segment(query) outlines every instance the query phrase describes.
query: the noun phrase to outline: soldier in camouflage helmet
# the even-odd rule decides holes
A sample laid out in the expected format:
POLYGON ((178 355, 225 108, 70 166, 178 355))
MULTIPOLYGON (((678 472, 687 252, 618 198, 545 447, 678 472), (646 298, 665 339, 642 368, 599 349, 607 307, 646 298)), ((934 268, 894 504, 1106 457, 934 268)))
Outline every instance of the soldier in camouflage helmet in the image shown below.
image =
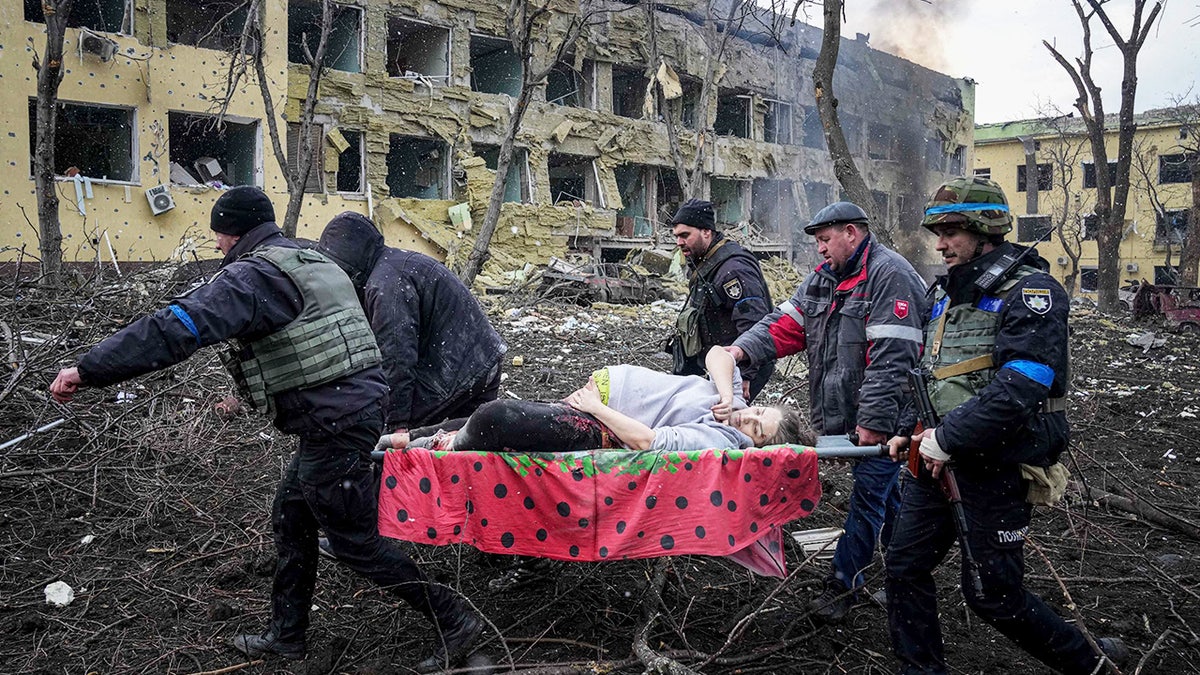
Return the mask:
MULTIPOLYGON (((1056 671, 1066 673, 1095 673, 1103 657, 1118 663, 1129 655, 1118 638, 1097 639, 1102 655, 1093 651, 1077 627, 1065 621, 1023 586, 1023 545, 1034 503, 1050 503, 1065 490, 1066 470, 1058 461, 1068 442, 1065 398, 1068 376, 1067 295, 1046 271, 1049 265, 1034 252, 1003 241, 1012 226, 1005 195, 996 182, 972 176, 946 181, 928 202, 922 224, 937 236, 937 247, 949 269, 926 294, 925 338, 921 366, 932 374, 928 393, 941 423, 919 435, 921 461, 916 475, 902 473, 902 504, 885 557, 889 626, 901 673, 946 673, 933 574, 957 538, 949 506, 936 479, 948 462, 953 464, 969 529, 965 536, 976 562, 982 590, 977 590, 964 569, 962 589, 967 604, 988 623, 1056 671)), ((909 445, 908 437, 890 440, 894 456, 909 445)))

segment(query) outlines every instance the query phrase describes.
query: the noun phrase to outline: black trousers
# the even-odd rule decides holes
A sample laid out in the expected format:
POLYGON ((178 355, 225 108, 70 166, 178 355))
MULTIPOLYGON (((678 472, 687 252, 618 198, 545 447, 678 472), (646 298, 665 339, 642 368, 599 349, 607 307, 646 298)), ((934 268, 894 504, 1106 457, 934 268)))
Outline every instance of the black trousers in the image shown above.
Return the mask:
POLYGON ((502 452, 565 452, 613 447, 619 442, 599 420, 590 414, 579 411, 564 403, 546 403, 503 399, 486 403, 468 417, 450 420, 440 424, 410 431, 410 439, 433 435, 438 430, 459 430, 455 446, 479 451, 502 452))
POLYGON ((303 642, 307 626, 317 574, 318 556, 318 528, 324 530, 339 561, 392 592, 430 620, 447 617, 457 606, 457 601, 450 591, 428 585, 426 577, 408 556, 379 534, 377 526, 377 500, 370 452, 382 429, 382 414, 378 412, 336 434, 312 433, 301 434, 298 448, 277 489, 272 512, 274 539, 278 555, 272 593, 271 631, 285 642, 303 642))
MULTIPOLYGON (((1025 486, 1015 466, 972 472, 956 470, 969 528, 969 542, 981 576, 983 595, 976 595, 966 569, 962 571, 961 584, 967 604, 983 619, 1049 667, 1066 674, 1091 673, 1099 659, 1079 632, 1023 586, 1024 563, 1023 544, 1033 508, 1025 500, 1025 486)), ((958 538, 949 505, 935 480, 923 469, 916 480, 905 470, 901 478, 902 503, 895 522, 891 542, 885 556, 889 624, 894 651, 905 674, 946 674, 933 572, 958 538)))

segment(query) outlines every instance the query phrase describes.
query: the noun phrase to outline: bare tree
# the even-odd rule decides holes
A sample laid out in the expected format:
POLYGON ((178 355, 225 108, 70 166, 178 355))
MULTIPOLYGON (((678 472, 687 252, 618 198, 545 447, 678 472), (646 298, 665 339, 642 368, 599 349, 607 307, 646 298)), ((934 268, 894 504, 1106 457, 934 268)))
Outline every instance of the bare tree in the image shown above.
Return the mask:
POLYGON ((1163 264, 1168 270, 1174 267, 1173 259, 1178 241, 1170 225, 1166 206, 1158 188, 1158 158, 1160 154, 1157 145, 1148 145, 1143 142, 1137 142, 1134 148, 1134 153, 1131 163, 1131 188, 1145 194, 1155 214, 1155 227, 1154 242, 1156 246, 1162 244, 1165 248, 1163 264), (1159 230, 1160 225, 1162 229, 1161 236, 1159 230))
MULTIPOLYGON (((1085 200, 1084 194, 1075 190, 1076 170, 1085 154, 1085 146, 1089 143, 1086 134, 1082 134, 1072 124, 1073 118, 1056 110, 1042 119, 1042 125, 1053 134, 1053 138, 1041 140, 1041 159, 1047 160, 1051 167, 1053 193, 1062 199, 1050 208, 1053 231, 1069 262, 1069 271, 1064 277, 1064 287, 1070 297, 1075 295, 1080 270, 1079 262, 1082 255, 1082 244, 1088 233, 1086 219, 1091 208, 1090 199, 1085 200)), ((1033 173, 1027 172, 1027 186, 1036 186, 1036 166, 1033 173)))
POLYGON ((1137 57, 1162 7, 1162 0, 1155 1, 1148 15, 1144 17, 1147 0, 1135 0, 1129 38, 1124 37, 1110 19, 1104 7, 1108 0, 1085 0, 1091 11, 1086 11, 1080 0, 1072 0, 1083 31, 1083 54, 1072 63, 1047 41, 1042 43, 1075 83, 1078 95, 1074 105, 1080 112, 1088 132, 1096 174, 1097 214, 1100 224, 1098 235, 1098 282, 1099 308, 1104 311, 1119 310, 1120 248, 1128 199, 1133 142, 1136 126, 1133 120, 1137 78, 1137 57), (1092 67, 1093 52, 1091 30, 1093 18, 1099 20, 1122 54, 1123 66, 1120 110, 1118 116, 1118 151, 1115 176, 1110 174, 1105 138, 1106 122, 1100 90, 1093 77, 1092 67))
POLYGON ((703 71, 699 74, 700 90, 690 122, 683 117, 684 99, 683 92, 667 92, 670 82, 663 81, 679 77, 670 67, 660 51, 658 42, 659 26, 656 2, 645 2, 647 42, 654 98, 666 127, 668 146, 681 190, 685 199, 707 196, 708 183, 705 172, 706 157, 716 138, 710 121, 710 102, 715 99, 714 92, 723 71, 723 61, 731 39, 754 11, 754 3, 737 0, 728 3, 706 0, 703 15, 688 18, 698 24, 706 47, 703 71), (691 133, 694 137, 692 157, 685 157, 682 133, 691 133), (721 8, 726 5, 727 9, 723 14, 721 8))
POLYGON ((55 143, 57 128, 58 90, 64 75, 63 48, 65 33, 75 0, 41 0, 46 28, 46 42, 41 58, 34 51, 32 65, 37 74, 36 131, 33 160, 36 198, 38 203, 39 245, 43 283, 57 286, 62 268, 62 235, 59 214, 59 198, 56 191, 55 174, 55 143))
POLYGON ((496 175, 484 219, 470 253, 456 273, 467 286, 471 285, 489 256, 489 247, 499 219, 516 137, 535 89, 543 83, 554 68, 574 46, 582 30, 597 10, 585 10, 581 3, 579 14, 569 17, 566 27, 559 32, 551 32, 554 17, 563 17, 552 9, 553 0, 542 0, 536 3, 525 0, 509 0, 506 22, 506 32, 522 64, 521 88, 510 115, 497 160, 496 175), (536 46, 543 43, 548 32, 554 36, 545 56, 536 53, 536 46), (560 40, 555 46, 553 39, 560 40))
POLYGON ((295 236, 306 187, 314 164, 314 156, 321 148, 313 142, 314 111, 320 83, 324 73, 328 40, 333 24, 335 5, 331 0, 321 0, 321 21, 319 26, 315 53, 309 48, 310 38, 306 33, 302 38, 305 60, 309 67, 309 78, 305 96, 300 107, 297 152, 290 163, 285 149, 286 143, 279 130, 275 112, 275 94, 271 88, 271 81, 264 64, 262 47, 265 31, 263 25, 263 0, 249 0, 246 19, 230 60, 226 78, 224 95, 214 100, 218 111, 215 124, 222 124, 229 107, 243 81, 249 79, 249 71, 253 71, 259 89, 274 156, 283 173, 289 196, 285 215, 280 225, 285 236, 295 236))
POLYGON ((814 66, 813 75, 814 92, 827 146, 834 166, 835 175, 850 200, 859 205, 871 215, 872 231, 885 246, 893 246, 892 234, 888 225, 875 211, 875 202, 852 156, 838 117, 838 101, 834 92, 833 81, 840 47, 843 4, 840 0, 823 0, 823 31, 821 48, 814 66))

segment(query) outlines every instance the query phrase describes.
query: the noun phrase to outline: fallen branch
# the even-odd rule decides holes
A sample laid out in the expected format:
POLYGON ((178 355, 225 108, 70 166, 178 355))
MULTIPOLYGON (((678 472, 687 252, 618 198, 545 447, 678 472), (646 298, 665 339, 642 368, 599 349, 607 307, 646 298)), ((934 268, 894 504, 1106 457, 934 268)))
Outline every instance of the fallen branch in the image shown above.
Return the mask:
POLYGON ((1127 497, 1114 494, 1089 486, 1085 486, 1077 481, 1070 481, 1069 487, 1080 494, 1085 500, 1132 514, 1148 522, 1193 538, 1200 540, 1200 526, 1145 502, 1134 495, 1127 497))
POLYGON ((1169 637, 1173 632, 1169 627, 1159 636, 1149 650, 1148 649, 1139 661, 1134 671, 1134 675, 1139 675, 1150 659, 1166 642, 1169 637))
POLYGON ((219 669, 194 673, 191 675, 224 675, 222 674, 233 672, 264 663, 264 659, 259 659, 247 662, 219 669))

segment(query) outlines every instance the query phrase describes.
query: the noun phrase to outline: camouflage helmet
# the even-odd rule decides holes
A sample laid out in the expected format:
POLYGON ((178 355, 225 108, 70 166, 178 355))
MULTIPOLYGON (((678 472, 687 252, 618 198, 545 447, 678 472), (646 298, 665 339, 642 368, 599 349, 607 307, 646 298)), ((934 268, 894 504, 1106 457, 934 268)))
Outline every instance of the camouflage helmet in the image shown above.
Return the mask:
POLYGON ((1007 200, 1001 187, 990 179, 972 176, 954 178, 941 185, 926 204, 922 225, 932 232, 934 226, 941 224, 951 224, 971 232, 984 235, 1004 235, 1012 230, 1012 221, 1007 200))

